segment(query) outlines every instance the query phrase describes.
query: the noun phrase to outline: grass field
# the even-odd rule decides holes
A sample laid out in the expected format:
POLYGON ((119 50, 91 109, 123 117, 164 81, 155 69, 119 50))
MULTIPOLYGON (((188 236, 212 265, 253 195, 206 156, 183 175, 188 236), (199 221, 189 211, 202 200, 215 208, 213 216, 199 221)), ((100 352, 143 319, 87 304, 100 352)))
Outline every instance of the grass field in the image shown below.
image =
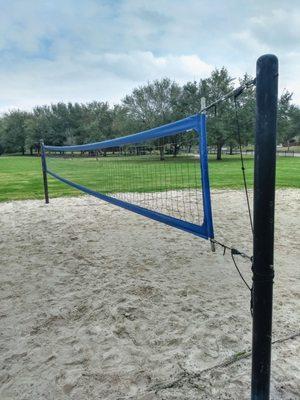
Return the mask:
MULTIPOLYGON (((24 199, 38 199, 43 198, 43 192, 40 162, 39 158, 33 157, 11 156, 0 156, 0 201, 4 201, 24 199)), ((109 164, 111 160, 108 156, 107 159, 102 158, 100 163, 92 159, 76 159, 65 163, 57 164, 60 173, 67 178, 73 177, 80 172, 81 182, 93 189, 96 184, 98 189, 103 188, 104 193, 110 185, 109 164)), ((135 159, 126 161, 126 174, 122 176, 121 189, 126 191, 133 179, 138 180, 137 191, 150 191, 160 188, 159 176, 165 174, 165 164, 158 161, 151 161, 140 163, 135 159), (146 176, 146 171, 156 170, 157 181, 152 177, 151 181, 140 177, 146 176)), ((209 160, 210 182, 212 188, 242 188, 241 164, 238 156, 223 156, 223 161, 217 161, 213 158, 209 160)), ((278 157, 277 162, 277 187, 284 188, 300 188, 300 158, 278 157)), ((170 179, 167 189, 178 189, 193 186, 195 181, 189 178, 187 158, 183 163, 181 158, 175 159, 171 157, 167 162, 170 177, 175 176, 179 172, 183 176, 182 180, 174 185, 174 180, 170 179)), ((50 197, 55 197, 75 195, 80 195, 78 191, 49 177, 49 187, 50 197)), ((253 180, 253 158, 247 156, 245 162, 247 176, 250 188, 253 180)), ((195 163, 195 159, 190 161, 195 163)))

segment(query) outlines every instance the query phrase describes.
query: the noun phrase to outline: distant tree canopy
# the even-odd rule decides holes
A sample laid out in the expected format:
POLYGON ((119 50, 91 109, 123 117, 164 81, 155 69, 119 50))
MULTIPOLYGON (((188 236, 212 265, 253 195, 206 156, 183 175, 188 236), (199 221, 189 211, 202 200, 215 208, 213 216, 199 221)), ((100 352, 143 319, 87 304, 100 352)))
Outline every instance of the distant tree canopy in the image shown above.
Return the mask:
MULTIPOLYGON (((209 78, 203 79, 181 85, 167 78, 157 80, 134 89, 130 95, 125 96, 121 103, 112 107, 106 102, 96 101, 84 104, 72 103, 60 103, 35 107, 31 112, 17 110, 9 111, 0 117, 0 153, 18 153, 33 152, 35 145, 42 137, 47 144, 56 145, 64 145, 79 144, 103 140, 129 134, 171 122, 199 112, 201 108, 201 98, 205 97, 207 104, 213 102, 234 88, 233 79, 225 68, 213 70, 209 78)), ((239 115, 241 135, 243 145, 253 144, 253 138, 255 115, 255 88, 246 90, 235 102, 233 98, 220 104, 217 108, 215 113, 211 112, 208 119, 208 144, 217 149, 217 159, 221 158, 222 147, 226 145, 232 150, 237 144, 235 112, 239 115)), ((286 90, 281 96, 278 103, 278 142, 288 146, 291 139, 298 135, 300 131, 300 108, 292 104, 292 94, 286 90)), ((240 83, 249 81, 252 77, 245 75, 240 83)))

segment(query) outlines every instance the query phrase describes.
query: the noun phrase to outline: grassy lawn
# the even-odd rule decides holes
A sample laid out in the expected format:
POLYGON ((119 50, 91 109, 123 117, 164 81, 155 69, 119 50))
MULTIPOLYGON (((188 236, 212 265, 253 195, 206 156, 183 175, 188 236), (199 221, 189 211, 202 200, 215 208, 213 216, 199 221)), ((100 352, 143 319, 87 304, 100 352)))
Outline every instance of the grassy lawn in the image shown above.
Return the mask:
MULTIPOLYGON (((129 187, 134 191, 147 191, 185 188, 199 186, 198 176, 195 172, 198 167, 198 162, 191 158, 167 158, 165 162, 150 160, 144 161, 132 157, 121 163, 113 158, 107 157, 98 161, 91 159, 55 160, 55 171, 65 177, 85 185, 89 188, 108 193, 114 181, 113 177, 114 169, 118 168, 117 172, 120 177, 117 186, 118 190, 127 191, 129 187)), ((0 156, 0 201, 24 199, 43 199, 43 191, 40 161, 37 157, 8 156, 0 156)), ((240 160, 238 156, 223 156, 223 161, 216 161, 214 157, 209 160, 210 182, 212 188, 243 188, 240 160)), ((300 188, 300 158, 294 157, 277 157, 277 187, 285 188, 289 187, 300 188)), ((80 192, 49 177, 49 186, 50 198, 62 196, 79 195, 80 192)), ((253 180, 253 158, 247 155, 245 165, 250 188, 253 180)), ((51 167, 51 159, 48 166, 51 167)))

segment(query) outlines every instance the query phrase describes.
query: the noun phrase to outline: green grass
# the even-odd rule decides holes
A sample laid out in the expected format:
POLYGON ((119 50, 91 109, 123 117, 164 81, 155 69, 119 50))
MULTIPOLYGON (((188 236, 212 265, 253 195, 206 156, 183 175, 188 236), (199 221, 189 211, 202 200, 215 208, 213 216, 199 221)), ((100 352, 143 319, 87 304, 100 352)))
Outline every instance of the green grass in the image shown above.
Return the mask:
MULTIPOLYGON (((195 160, 188 158, 183 159, 170 157, 165 162, 155 161, 141 161, 133 157, 127 159, 122 165, 126 172, 118 183, 120 190, 127 191, 134 179, 135 185, 134 190, 139 192, 165 189, 166 185, 168 189, 175 189, 192 187, 198 184, 190 170, 195 164, 195 160), (179 176, 183 178, 175 181, 174 176, 179 176), (163 182, 160 182, 159 176, 163 177, 163 182)), ((0 156, 0 201, 4 201, 24 199, 43 199, 43 191, 40 161, 37 157, 8 156, 0 156)), ((112 171, 112 167, 116 165, 113 158, 108 157, 98 162, 92 159, 56 160, 56 171, 67 178, 75 179, 78 173, 80 177, 78 183, 84 184, 88 187, 108 192, 111 185, 110 175, 112 171)), ((210 182, 212 188, 243 188, 239 156, 223 156, 223 161, 217 161, 213 158, 209 160, 210 182)), ((300 188, 300 158, 294 157, 277 157, 277 187, 284 188, 300 188)), ((49 187, 50 197, 55 197, 75 195, 79 196, 80 192, 49 177, 49 187)), ((250 188, 253 178, 253 158, 246 156, 245 163, 247 176, 250 188)))

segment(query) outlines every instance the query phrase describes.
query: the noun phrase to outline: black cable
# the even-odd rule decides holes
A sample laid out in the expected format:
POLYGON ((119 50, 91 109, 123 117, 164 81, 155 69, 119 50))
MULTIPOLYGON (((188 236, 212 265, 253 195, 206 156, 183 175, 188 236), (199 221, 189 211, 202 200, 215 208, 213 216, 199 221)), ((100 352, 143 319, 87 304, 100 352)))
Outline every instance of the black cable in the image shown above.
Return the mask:
POLYGON ((234 265, 240 276, 242 280, 246 286, 249 290, 251 293, 252 291, 252 289, 248 284, 244 278, 240 270, 237 265, 236 261, 234 257, 234 253, 235 252, 231 251, 231 255, 234 265))
MULTIPOLYGON (((215 113, 218 104, 232 97, 234 98, 235 112, 235 117, 240 157, 241 160, 243 180, 246 198, 250 225, 253 236, 254 231, 253 228, 253 223, 250 204, 247 182, 245 171, 245 166, 243 154, 242 149, 242 144, 240 126, 239 120, 238 109, 237 97, 241 95, 244 90, 256 84, 256 79, 251 81, 244 84, 230 92, 226 95, 221 98, 210 105, 204 108, 201 112, 205 112, 214 107, 215 113)), ((253 315, 253 292, 252 288, 246 281, 237 265, 234 255, 239 255, 250 260, 252 264, 253 258, 242 252, 236 249, 230 247, 211 238, 211 243, 220 245, 223 249, 223 257, 225 254, 227 249, 230 250, 232 260, 236 269, 245 285, 251 293, 250 304, 251 315, 253 315)))
POLYGON ((244 90, 256 85, 256 78, 252 80, 247 82, 232 90, 225 95, 221 97, 217 100, 209 105, 201 109, 200 113, 202 113, 211 109, 212 108, 214 108, 216 112, 216 108, 218 104, 232 97, 236 97, 240 95, 244 90))
POLYGON ((223 256, 225 256, 226 250, 230 250, 231 257, 233 261, 235 267, 238 272, 240 277, 244 283, 247 288, 249 289, 250 293, 250 310, 252 317, 253 315, 253 290, 246 281, 237 265, 237 263, 234 256, 236 255, 240 255, 241 257, 249 259, 252 263, 253 258, 242 252, 234 248, 232 248, 222 243, 217 241, 214 239, 210 239, 211 243, 217 244, 220 245, 223 249, 223 256))
POLYGON ((225 255, 227 249, 228 250, 231 252, 233 252, 234 255, 239 255, 244 258, 249 259, 252 263, 252 256, 247 255, 247 254, 236 249, 226 245, 214 239, 210 239, 211 243, 217 244, 223 248, 223 255, 225 255))
POLYGON ((253 229, 253 224, 251 210, 249 197, 248 190, 247 181, 245 171, 244 156, 243 158, 242 148, 241 137, 239 120, 238 111, 237 97, 241 92, 234 96, 235 112, 235 117, 237 129, 237 134, 239 147, 241 163, 242 167, 241 166, 242 171, 244 186, 247 204, 248 211, 251 230, 253 235, 254 230, 253 229))

